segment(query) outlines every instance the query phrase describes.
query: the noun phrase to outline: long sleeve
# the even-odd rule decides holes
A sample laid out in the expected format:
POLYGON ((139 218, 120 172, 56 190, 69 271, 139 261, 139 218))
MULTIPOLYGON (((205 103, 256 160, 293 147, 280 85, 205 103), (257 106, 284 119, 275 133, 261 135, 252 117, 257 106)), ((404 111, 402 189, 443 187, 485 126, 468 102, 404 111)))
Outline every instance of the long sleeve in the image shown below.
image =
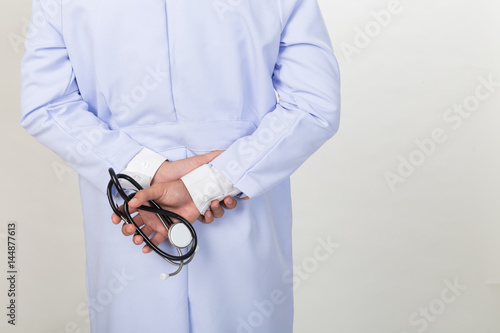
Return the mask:
POLYGON ((338 65, 334 55, 328 33, 316 0, 282 0, 282 22, 283 28, 279 53, 274 70, 273 83, 279 97, 275 110, 268 113, 263 117, 258 127, 251 135, 238 139, 222 154, 212 161, 212 165, 225 174, 236 187, 251 198, 260 195, 290 176, 300 165, 338 130, 340 113, 340 82, 338 65))
POLYGON ((31 28, 25 43, 25 54, 21 67, 21 106, 22 112, 21 125, 36 139, 59 155, 82 176, 83 176, 103 192, 109 179, 107 168, 112 167, 118 171, 123 169, 127 164, 143 147, 119 130, 113 130, 90 110, 88 105, 82 98, 62 35, 60 8, 53 8, 55 1, 33 0, 32 22, 40 22, 45 20, 45 24, 34 24, 31 28))

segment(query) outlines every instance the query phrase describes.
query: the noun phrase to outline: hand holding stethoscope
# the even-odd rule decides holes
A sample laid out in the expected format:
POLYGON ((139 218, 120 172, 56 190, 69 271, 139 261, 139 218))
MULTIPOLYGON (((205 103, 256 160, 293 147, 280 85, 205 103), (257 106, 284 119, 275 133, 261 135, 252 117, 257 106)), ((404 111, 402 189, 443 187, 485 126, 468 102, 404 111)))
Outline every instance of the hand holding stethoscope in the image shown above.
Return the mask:
POLYGON ((146 241, 147 245, 143 249, 143 253, 154 251, 172 264, 179 266, 175 272, 168 274, 163 274, 162 279, 176 274, 188 263, 192 260, 197 248, 196 234, 191 224, 197 219, 205 223, 211 223, 214 219, 224 215, 224 209, 231 209, 236 206, 236 202, 233 198, 227 197, 221 203, 213 201, 210 209, 204 216, 200 216, 196 207, 182 181, 177 178, 196 168, 201 163, 207 163, 222 152, 218 151, 181 160, 166 163, 157 171, 157 182, 147 189, 143 189, 132 178, 121 174, 117 175, 110 169, 111 180, 108 185, 108 198, 114 212, 112 220, 116 225, 125 220, 122 231, 125 236, 136 234, 133 239, 135 244, 139 245, 146 241), (158 245, 167 239, 176 249, 178 254, 168 254, 159 249, 158 245), (128 182, 137 188, 137 193, 126 193, 121 186, 119 179, 123 182, 128 182), (118 207, 113 198, 113 189, 121 196, 125 203, 122 207, 118 207), (136 212, 140 213, 132 217, 132 216, 136 212), (173 178, 178 180, 169 181, 173 178))
MULTIPOLYGON (((170 197, 169 203, 175 208, 184 207, 186 203, 194 205, 189 195, 178 195, 177 190, 182 189, 183 184, 179 184, 180 180, 169 183, 159 184, 151 188, 144 190, 133 178, 126 174, 116 174, 111 167, 109 171, 111 179, 108 184, 107 189, 107 194, 109 202, 115 214, 127 224, 133 225, 136 231, 148 245, 151 249, 172 265, 177 266, 177 270, 171 273, 166 273, 162 274, 162 279, 166 279, 171 276, 178 274, 184 266, 191 262, 195 254, 198 249, 196 232, 192 226, 190 221, 173 211, 164 209, 157 202, 152 199, 153 197, 162 198, 165 196, 170 197), (149 237, 154 232, 150 225, 140 225, 147 217, 141 216, 139 219, 131 214, 142 212, 140 211, 154 213, 164 228, 162 232, 158 232, 150 240, 149 237), (166 239, 164 236, 168 238, 171 244, 176 250, 177 253, 168 253, 158 247, 159 243, 166 239), (135 187, 138 192, 128 192, 124 190, 121 181, 128 182, 135 187), (124 201, 121 209, 116 203, 113 193, 114 189, 124 201), (172 184, 177 184, 178 189, 166 190, 165 186, 172 187, 172 184), (155 237, 155 243, 152 242, 155 237)), ((186 208, 185 210, 190 211, 192 215, 196 215, 197 208, 194 206, 195 211, 186 208)))

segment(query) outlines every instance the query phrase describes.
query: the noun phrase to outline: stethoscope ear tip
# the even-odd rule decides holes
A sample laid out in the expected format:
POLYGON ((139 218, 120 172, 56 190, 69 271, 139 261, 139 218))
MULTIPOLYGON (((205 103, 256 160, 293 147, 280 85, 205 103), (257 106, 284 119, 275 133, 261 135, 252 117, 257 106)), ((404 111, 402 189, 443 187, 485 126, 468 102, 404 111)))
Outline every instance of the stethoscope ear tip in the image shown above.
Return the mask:
POLYGON ((161 280, 166 280, 171 276, 167 273, 162 273, 160 276, 161 280))

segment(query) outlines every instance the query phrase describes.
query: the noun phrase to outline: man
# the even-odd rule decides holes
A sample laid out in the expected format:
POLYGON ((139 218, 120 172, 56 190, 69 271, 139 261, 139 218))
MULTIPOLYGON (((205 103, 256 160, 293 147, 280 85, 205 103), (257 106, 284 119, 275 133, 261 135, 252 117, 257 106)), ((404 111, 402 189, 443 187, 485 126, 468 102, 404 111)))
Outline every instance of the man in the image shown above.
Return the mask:
MULTIPOLYGON (((93 333, 128 332, 220 333, 239 332, 291 332, 293 319, 292 285, 285 277, 292 269, 290 175, 338 129, 340 108, 338 68, 326 29, 316 0, 200 0, 196 1, 74 0, 33 0, 31 32, 26 42, 26 52, 22 65, 22 125, 38 140, 61 156, 79 173, 87 258, 87 283, 91 329, 93 333), (138 193, 130 206, 135 207, 153 198, 164 207, 179 212, 193 222, 202 212, 205 223, 220 217, 214 224, 195 224, 200 248, 193 261, 176 276, 163 282, 159 277, 170 265, 158 256, 145 256, 126 240, 117 236, 117 230, 108 222, 111 212, 105 196, 109 167, 132 175, 146 186, 152 181, 152 187, 138 193), (126 287, 101 306, 94 306, 118 274, 127 274, 126 287), (235 200, 239 201, 236 207, 222 217, 224 208, 234 208, 235 200)), ((150 215, 141 213, 137 219, 156 243, 166 247, 165 234, 150 215)), ((129 236, 135 231, 127 226, 122 229, 129 236)), ((136 235, 132 240, 142 244, 142 239, 136 235)))

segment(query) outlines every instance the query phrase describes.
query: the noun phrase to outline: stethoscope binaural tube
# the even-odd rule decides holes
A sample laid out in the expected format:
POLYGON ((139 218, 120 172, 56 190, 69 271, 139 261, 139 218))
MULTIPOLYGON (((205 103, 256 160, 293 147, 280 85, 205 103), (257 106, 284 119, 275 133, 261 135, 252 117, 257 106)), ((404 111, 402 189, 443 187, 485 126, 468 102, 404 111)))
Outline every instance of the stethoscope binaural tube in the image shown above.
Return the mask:
POLYGON ((111 179, 108 184, 107 189, 107 194, 109 203, 114 212, 127 224, 133 224, 136 228, 136 234, 140 235, 151 249, 167 261, 173 265, 178 266, 178 268, 175 272, 168 274, 162 274, 162 278, 165 279, 180 272, 183 266, 189 263, 193 258, 197 250, 197 235, 191 223, 181 216, 173 212, 162 209, 160 205, 151 199, 149 202, 151 207, 142 205, 137 209, 155 213, 165 228, 169 233, 169 241, 176 249, 179 255, 173 255, 165 252, 155 245, 151 241, 142 231, 133 219, 130 213, 128 203, 135 195, 135 193, 127 195, 120 183, 118 179, 123 179, 131 183, 138 191, 144 188, 131 177, 125 174, 116 174, 114 170, 110 167, 109 172, 111 179), (123 207, 123 213, 113 199, 113 187, 115 187, 120 197, 124 200, 123 207), (184 255, 181 250, 187 248, 189 248, 184 255), (175 224, 171 218, 178 220, 175 224))

